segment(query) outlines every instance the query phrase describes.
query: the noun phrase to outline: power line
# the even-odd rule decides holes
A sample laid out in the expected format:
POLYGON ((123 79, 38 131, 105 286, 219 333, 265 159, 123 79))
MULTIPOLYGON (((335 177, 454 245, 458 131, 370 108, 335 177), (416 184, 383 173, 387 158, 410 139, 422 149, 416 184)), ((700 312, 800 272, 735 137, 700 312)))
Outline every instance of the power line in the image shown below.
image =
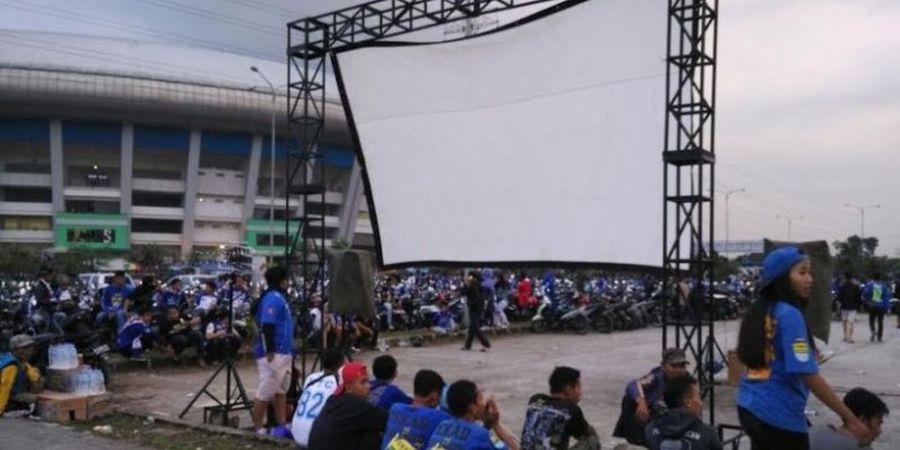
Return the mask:
POLYGON ((271 26, 245 20, 237 19, 227 15, 208 10, 187 5, 171 0, 141 0, 147 3, 162 8, 180 12, 191 15, 233 25, 283 38, 287 30, 283 30, 271 26))
MULTIPOLYGON (((0 36, 7 36, 10 40, 4 40, 7 44, 15 45, 75 56, 117 63, 148 66, 161 71, 177 74, 183 76, 187 74, 196 76, 198 75, 209 76, 212 72, 199 70, 192 66, 184 66, 147 61, 136 58, 103 51, 95 49, 90 49, 56 41, 47 41, 6 31, 0 31, 0 36), (23 40, 31 42, 20 42, 23 40)), ((241 85, 247 85, 249 80, 228 76, 217 72, 215 75, 241 85)))
POLYGON ((99 18, 75 12, 49 9, 21 0, 0 0, 0 4, 12 8, 26 11, 42 15, 46 15, 72 21, 107 27, 121 31, 131 32, 146 36, 161 37, 183 44, 193 44, 226 52, 266 59, 271 59, 271 55, 253 50, 235 47, 176 33, 160 31, 152 28, 128 24, 120 21, 99 18))

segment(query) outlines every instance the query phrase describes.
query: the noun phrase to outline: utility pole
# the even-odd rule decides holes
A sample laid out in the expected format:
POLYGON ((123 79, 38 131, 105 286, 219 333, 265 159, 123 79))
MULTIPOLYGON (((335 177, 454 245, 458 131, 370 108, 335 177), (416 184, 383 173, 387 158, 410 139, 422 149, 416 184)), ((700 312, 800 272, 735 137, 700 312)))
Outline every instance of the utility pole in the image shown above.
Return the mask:
POLYGON ((729 251, 730 237, 730 214, 729 205, 730 197, 735 194, 746 192, 746 189, 742 188, 730 190, 723 193, 725 200, 725 253, 726 253, 725 257, 728 258, 727 253, 729 251))
MULTIPOLYGON (((274 175, 275 169, 276 125, 276 105, 277 97, 275 87, 263 73, 255 66, 251 66, 250 70, 259 75, 268 86, 270 90, 272 103, 271 112, 270 159, 270 185, 269 226, 269 247, 275 247, 274 236, 274 225, 275 179, 274 175)), ((268 260, 270 267, 274 262, 274 251, 269 254, 268 260)))
POLYGON ((790 242, 792 239, 792 225, 793 221, 797 220, 801 220, 805 218, 804 216, 792 216, 776 215, 776 218, 786 221, 788 226, 788 236, 787 240, 790 242))
POLYGON ((844 206, 850 208, 858 210, 860 214, 860 236, 861 240, 865 240, 865 211, 868 209, 880 209, 881 205, 880 204, 860 205, 845 203, 844 206))

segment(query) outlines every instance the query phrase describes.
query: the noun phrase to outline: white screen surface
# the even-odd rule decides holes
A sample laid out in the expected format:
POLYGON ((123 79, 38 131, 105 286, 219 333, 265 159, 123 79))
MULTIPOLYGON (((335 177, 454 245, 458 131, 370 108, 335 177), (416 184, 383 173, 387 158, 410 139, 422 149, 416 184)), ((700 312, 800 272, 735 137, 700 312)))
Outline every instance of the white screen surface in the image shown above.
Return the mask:
POLYGON ((661 0, 591 0, 510 29, 462 41, 425 45, 364 47, 336 54, 344 98, 359 140, 371 198, 382 265, 391 266, 419 263, 572 263, 662 266, 662 157, 665 109, 666 2, 661 0))

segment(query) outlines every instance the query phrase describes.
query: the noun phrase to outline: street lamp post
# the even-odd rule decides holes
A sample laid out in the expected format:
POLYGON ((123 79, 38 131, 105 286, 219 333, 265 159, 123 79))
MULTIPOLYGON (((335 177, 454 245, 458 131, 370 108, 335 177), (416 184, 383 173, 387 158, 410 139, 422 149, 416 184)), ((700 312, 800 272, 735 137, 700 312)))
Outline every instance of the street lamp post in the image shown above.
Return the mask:
POLYGON ((739 193, 746 192, 746 189, 742 188, 738 188, 724 192, 725 204, 725 247, 726 259, 728 250, 729 252, 730 238, 730 216, 729 203, 731 195, 739 193))
POLYGON ((860 227, 861 225, 860 236, 861 240, 865 240, 865 227, 864 229, 865 221, 865 211, 868 209, 878 209, 882 206, 880 204, 860 205, 845 203, 844 206, 850 208, 858 210, 860 214, 860 227))
POLYGON ((792 225, 793 221, 797 220, 801 220, 805 218, 804 216, 792 216, 776 215, 776 218, 781 219, 786 221, 788 226, 788 241, 792 241, 792 225))
MULTIPOLYGON (((270 89, 272 106, 271 111, 270 158, 270 182, 269 233, 269 246, 274 248, 274 227, 275 177, 274 179, 275 165, 276 127, 276 103, 277 99, 275 87, 263 73, 255 66, 251 66, 251 70, 260 76, 270 89)), ((274 261, 274 252, 271 252, 268 259, 270 266, 274 261)))

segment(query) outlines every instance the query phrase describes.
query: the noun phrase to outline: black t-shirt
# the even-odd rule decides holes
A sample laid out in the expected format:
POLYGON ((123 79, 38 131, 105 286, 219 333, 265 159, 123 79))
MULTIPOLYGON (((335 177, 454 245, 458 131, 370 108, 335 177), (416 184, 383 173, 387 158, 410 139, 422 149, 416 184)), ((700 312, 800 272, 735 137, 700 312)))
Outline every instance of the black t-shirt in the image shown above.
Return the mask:
POLYGON ((572 437, 578 439, 588 436, 591 432, 591 428, 584 418, 582 410, 578 405, 566 400, 549 396, 544 394, 538 394, 529 399, 521 442, 521 450, 553 449, 558 450, 564 450, 569 448, 569 441, 572 437))
POLYGON ((851 281, 846 281, 840 286, 839 293, 839 300, 842 310, 858 310, 861 306, 861 289, 859 285, 851 281))
POLYGON ((388 419, 388 413, 376 407, 370 403, 366 399, 347 394, 332 396, 328 399, 312 426, 309 437, 307 450, 330 450, 334 449, 359 450, 379 450, 388 419))

